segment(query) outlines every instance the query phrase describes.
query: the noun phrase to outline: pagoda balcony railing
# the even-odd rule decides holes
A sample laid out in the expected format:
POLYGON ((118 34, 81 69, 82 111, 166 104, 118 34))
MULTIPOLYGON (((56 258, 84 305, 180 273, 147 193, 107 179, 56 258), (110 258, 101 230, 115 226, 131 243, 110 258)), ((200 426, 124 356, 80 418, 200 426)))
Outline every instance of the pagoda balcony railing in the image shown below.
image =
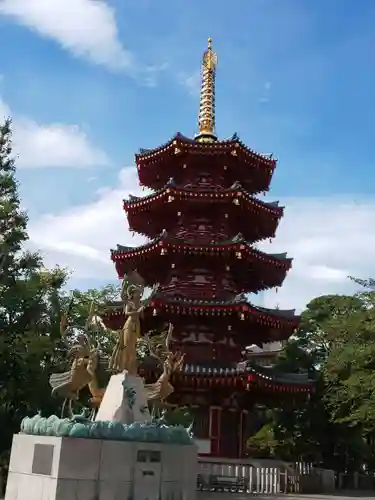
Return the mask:
POLYGON ((209 244, 215 242, 219 239, 217 238, 228 239, 228 235, 216 231, 212 228, 204 230, 199 228, 195 229, 186 230, 182 229, 176 233, 176 239, 180 239, 186 243, 195 244, 209 244))
POLYGON ((228 298, 228 299, 236 295, 237 291, 228 288, 224 288, 220 285, 204 282, 180 281, 177 283, 161 287, 160 291, 167 294, 180 294, 193 299, 214 299, 219 297, 223 299, 228 298))

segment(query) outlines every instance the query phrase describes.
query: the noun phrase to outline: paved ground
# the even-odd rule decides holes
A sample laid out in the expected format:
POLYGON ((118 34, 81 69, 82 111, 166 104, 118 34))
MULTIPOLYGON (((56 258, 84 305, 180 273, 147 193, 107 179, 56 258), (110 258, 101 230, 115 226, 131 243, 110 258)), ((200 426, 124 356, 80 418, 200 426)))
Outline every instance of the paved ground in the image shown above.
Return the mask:
MULTIPOLYGON (((309 495, 305 494, 297 495, 292 494, 274 495, 257 495, 226 493, 217 493, 197 492, 197 500, 252 500, 250 499, 259 500, 300 500, 350 500, 355 498, 375 500, 375 491, 371 492, 349 492, 341 494, 327 495, 319 495, 313 494, 309 495)), ((0 500, 4 500, 4 498, 0 498, 0 500)))
POLYGON ((275 499, 290 500, 349 500, 355 498, 368 499, 375 500, 375 491, 371 492, 349 492, 340 494, 328 495, 309 495, 305 494, 297 495, 292 494, 284 495, 258 495, 222 493, 212 493, 200 492, 196 495, 198 500, 250 500, 252 497, 255 500, 260 500, 264 499, 271 500, 275 499))

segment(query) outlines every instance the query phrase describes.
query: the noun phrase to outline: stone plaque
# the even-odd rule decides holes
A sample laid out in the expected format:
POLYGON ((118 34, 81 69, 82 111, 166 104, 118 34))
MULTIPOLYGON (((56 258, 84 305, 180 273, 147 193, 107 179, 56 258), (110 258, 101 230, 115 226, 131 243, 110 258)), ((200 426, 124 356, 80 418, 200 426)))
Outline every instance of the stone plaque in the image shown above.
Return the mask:
POLYGON ((52 469, 52 465, 54 450, 54 445, 41 444, 39 443, 34 445, 34 451, 32 467, 32 473, 35 474, 47 475, 51 475, 52 469))

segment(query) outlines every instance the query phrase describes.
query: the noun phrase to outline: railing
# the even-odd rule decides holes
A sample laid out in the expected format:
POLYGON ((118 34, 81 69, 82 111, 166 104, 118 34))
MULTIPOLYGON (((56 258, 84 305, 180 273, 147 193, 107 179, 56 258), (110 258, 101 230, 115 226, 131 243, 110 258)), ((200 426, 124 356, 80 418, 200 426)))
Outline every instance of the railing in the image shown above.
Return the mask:
MULTIPOLYGON (((209 299, 216 294, 219 288, 217 284, 209 282, 196 282, 193 278, 190 280, 179 280, 178 283, 173 283, 167 286, 163 286, 161 290, 165 293, 171 292, 176 293, 185 294, 194 299, 203 299, 205 298, 209 299)), ((234 292, 231 290, 232 294, 234 292)))
POLYGON ((312 473, 314 468, 312 464, 307 462, 297 462, 293 464, 288 463, 288 466, 292 467, 298 474, 303 475, 308 475, 312 473))
POLYGON ((288 466, 271 468, 269 467, 256 467, 249 465, 242 465, 221 463, 199 462, 197 486, 198 490, 214 492, 219 491, 223 491, 235 493, 269 494, 292 493, 298 493, 300 490, 300 474, 288 466))

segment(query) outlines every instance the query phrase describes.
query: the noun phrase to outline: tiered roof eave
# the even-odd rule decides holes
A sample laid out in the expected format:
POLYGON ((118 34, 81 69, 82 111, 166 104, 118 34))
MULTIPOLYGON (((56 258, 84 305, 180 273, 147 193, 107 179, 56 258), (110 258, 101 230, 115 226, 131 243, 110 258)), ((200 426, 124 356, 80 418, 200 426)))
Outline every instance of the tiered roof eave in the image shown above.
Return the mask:
POLYGON ((155 237, 163 229, 169 229, 176 224, 179 216, 199 204, 199 209, 207 211, 205 207, 211 208, 214 214, 218 208, 222 211, 222 217, 230 219, 232 227, 243 225, 249 217, 253 218, 254 224, 246 228, 248 239, 254 242, 274 237, 279 223, 284 213, 284 207, 280 206, 278 201, 272 202, 262 201, 251 195, 237 181, 227 189, 205 188, 189 188, 177 186, 172 178, 164 187, 149 195, 144 197, 131 196, 123 202, 123 207, 127 215, 130 230, 151 238, 155 237))
POLYGON ((219 300, 215 299, 211 300, 189 299, 182 297, 167 297, 157 291, 149 298, 150 307, 156 307, 179 310, 182 308, 190 309, 190 312, 197 314, 204 312, 215 314, 237 313, 241 321, 251 318, 255 319, 261 324, 278 328, 282 328, 286 326, 297 328, 300 322, 300 316, 295 314, 295 309, 291 310, 271 309, 253 305, 246 298, 245 294, 240 294, 231 300, 219 300))
POLYGON ((240 180, 245 183, 245 179, 253 178, 250 184, 254 193, 268 190, 277 161, 270 155, 261 155, 246 147, 238 138, 222 141, 200 142, 178 134, 164 145, 152 150, 143 150, 135 156, 140 184, 152 188, 160 188, 171 175, 172 163, 174 168, 176 163, 182 161, 181 158, 185 158, 184 168, 190 165, 189 158, 209 156, 219 158, 225 169, 235 172, 235 178, 231 181, 240 180))
POLYGON ((135 155, 136 163, 146 163, 151 160, 155 160, 166 153, 173 152, 173 149, 179 146, 185 146, 189 152, 195 152, 211 154, 214 152, 217 153, 230 153, 233 151, 243 154, 254 160, 258 161, 269 168, 274 169, 276 165, 277 161, 272 155, 266 155, 260 154, 248 147, 238 138, 237 134, 234 134, 231 139, 223 140, 218 140, 211 142, 200 142, 194 139, 189 138, 179 133, 178 133, 166 143, 153 149, 140 149, 140 152, 135 155))
MULTIPOLYGON (((296 393, 315 393, 316 378, 311 378, 308 373, 298 374, 286 374, 278 371, 273 368, 267 368, 248 362, 240 362, 237 366, 227 367, 221 367, 188 363, 184 365, 182 372, 172 375, 172 382, 176 385, 182 384, 185 387, 196 387, 200 389, 211 389, 215 387, 242 387, 244 391, 255 392, 258 390, 271 393, 277 392, 296 393)), ((140 369, 142 377, 148 373, 158 371, 146 365, 140 369)))
POLYGON ((138 197, 131 194, 128 199, 123 199, 123 207, 126 212, 144 208, 147 205, 151 205, 156 201, 166 199, 172 195, 188 199, 196 199, 198 198, 205 199, 209 202, 222 201, 231 201, 236 198, 241 198, 258 209, 266 212, 280 219, 283 215, 284 207, 279 205, 279 201, 271 202, 266 202, 258 199, 246 191, 239 182, 234 183, 231 187, 222 190, 205 188, 197 189, 176 186, 172 178, 168 183, 162 188, 153 193, 143 197, 138 197))
MULTIPOLYGON (((253 305, 249 302, 244 294, 240 294, 234 298, 229 300, 222 300, 216 299, 208 300, 190 299, 183 297, 165 295, 162 290, 155 290, 147 299, 146 303, 145 316, 156 316, 166 314, 166 315, 205 316, 226 317, 232 321, 234 317, 241 322, 256 323, 264 327, 282 330, 286 332, 285 338, 288 338, 293 331, 300 325, 300 316, 295 314, 295 309, 291 310, 271 309, 253 305)), ((104 321, 108 323, 111 317, 123 317, 124 312, 121 303, 113 303, 107 310, 103 317, 104 321)))
MULTIPOLYGON (((254 248, 247 242, 246 242, 241 234, 236 235, 235 237, 227 241, 220 241, 208 244, 197 244, 184 242, 175 238, 169 238, 167 231, 163 231, 159 236, 151 241, 136 247, 130 247, 121 245, 117 245, 117 249, 111 249, 111 257, 113 261, 125 259, 156 250, 160 250, 162 254, 167 254, 162 249, 184 250, 205 254, 212 250, 219 252, 240 251, 251 254, 258 259, 269 262, 277 266, 280 266, 288 270, 291 266, 293 259, 288 257, 286 253, 269 254, 254 248)), ((236 256, 241 259, 242 255, 236 256)))
MULTIPOLYGON (((230 240, 207 244, 188 243, 169 236, 165 230, 160 236, 143 245, 136 247, 127 247, 119 245, 116 250, 111 250, 111 258, 115 265, 120 278, 133 269, 138 269, 141 274, 146 260, 157 258, 159 262, 152 267, 159 269, 158 275, 171 267, 170 258, 176 259, 177 254, 203 258, 208 257, 205 265, 217 267, 219 263, 218 259, 225 259, 222 264, 222 268, 229 265, 228 272, 231 268, 230 263, 235 264, 236 269, 244 269, 243 277, 247 276, 246 268, 250 272, 249 262, 266 266, 268 277, 260 288, 248 290, 253 292, 281 285, 292 265, 292 258, 288 258, 287 253, 268 254, 252 247, 240 234, 230 240)), ((149 283, 145 272, 144 276, 149 286, 154 283, 149 283)))

